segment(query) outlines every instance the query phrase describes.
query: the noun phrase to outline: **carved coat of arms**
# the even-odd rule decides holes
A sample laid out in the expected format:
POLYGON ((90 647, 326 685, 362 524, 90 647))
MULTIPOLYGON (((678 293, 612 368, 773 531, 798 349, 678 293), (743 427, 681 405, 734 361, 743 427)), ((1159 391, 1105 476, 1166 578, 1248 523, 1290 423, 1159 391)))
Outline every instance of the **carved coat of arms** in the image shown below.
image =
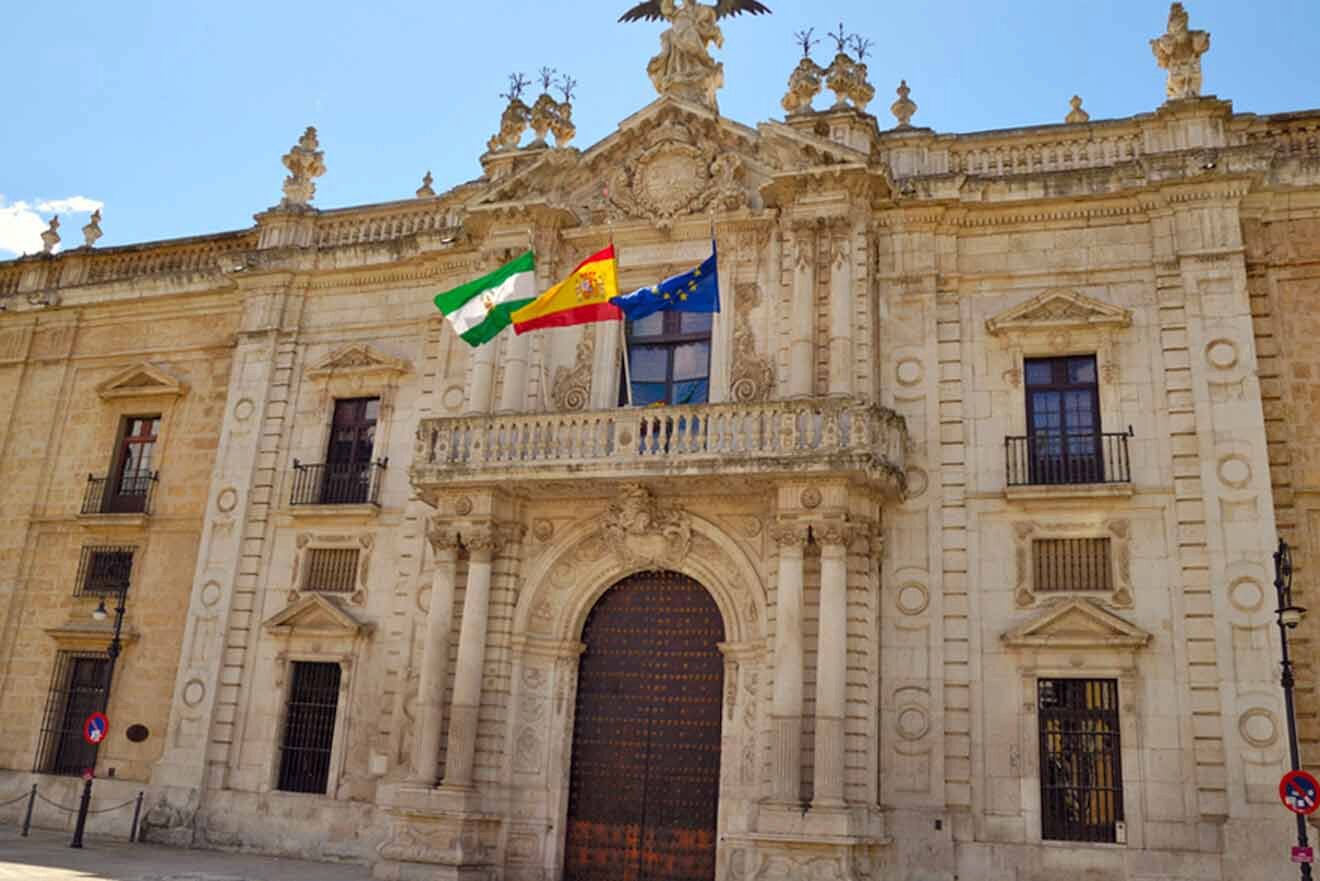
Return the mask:
POLYGON ((624 486, 617 501, 611 503, 604 516, 603 533, 612 550, 626 566, 662 568, 676 566, 690 550, 692 530, 689 515, 676 506, 659 502, 647 488, 639 484, 629 484, 624 486))

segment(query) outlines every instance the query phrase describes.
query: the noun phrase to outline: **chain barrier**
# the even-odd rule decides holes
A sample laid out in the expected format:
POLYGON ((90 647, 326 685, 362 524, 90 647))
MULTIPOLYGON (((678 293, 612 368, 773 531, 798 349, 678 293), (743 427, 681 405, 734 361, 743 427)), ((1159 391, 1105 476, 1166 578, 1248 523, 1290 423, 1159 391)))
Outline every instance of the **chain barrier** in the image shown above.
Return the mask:
MULTIPOLYGON (((31 824, 32 810, 34 803, 38 800, 56 809, 69 814, 78 814, 80 809, 67 807, 46 797, 38 791, 35 783, 29 792, 5 802, 0 802, 0 808, 27 800, 29 805, 22 826, 22 836, 27 837, 31 824)), ((139 820, 145 793, 140 791, 134 798, 116 805, 95 809, 87 808, 86 815, 109 813, 133 806, 134 810, 129 842, 139 841, 139 820)))
POLYGON ((4 802, 0 802, 0 808, 14 804, 27 799, 31 796, 26 792, 13 799, 4 802))

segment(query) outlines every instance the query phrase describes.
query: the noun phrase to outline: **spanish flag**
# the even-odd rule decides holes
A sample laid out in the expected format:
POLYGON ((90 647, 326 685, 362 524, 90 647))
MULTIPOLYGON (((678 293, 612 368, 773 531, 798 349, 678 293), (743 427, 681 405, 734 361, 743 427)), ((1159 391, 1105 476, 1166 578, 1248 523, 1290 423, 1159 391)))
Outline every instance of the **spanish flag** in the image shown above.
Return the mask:
POLYGON ((547 290, 534 300, 510 315, 517 334, 539 329, 575 325, 604 320, 618 320, 623 317, 620 309, 608 301, 618 295, 614 246, 612 244, 582 261, 567 278, 547 290))

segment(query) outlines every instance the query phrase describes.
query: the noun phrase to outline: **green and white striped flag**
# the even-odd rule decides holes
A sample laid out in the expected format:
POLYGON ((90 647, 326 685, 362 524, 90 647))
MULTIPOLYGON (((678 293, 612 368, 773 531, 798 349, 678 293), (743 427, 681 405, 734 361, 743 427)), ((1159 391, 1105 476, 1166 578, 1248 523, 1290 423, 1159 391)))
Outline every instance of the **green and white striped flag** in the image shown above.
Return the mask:
POLYGON ((437 295, 433 301, 449 321, 458 335, 473 347, 479 346, 492 339, 511 323, 510 314, 536 298, 533 252, 529 250, 510 262, 489 274, 437 295))

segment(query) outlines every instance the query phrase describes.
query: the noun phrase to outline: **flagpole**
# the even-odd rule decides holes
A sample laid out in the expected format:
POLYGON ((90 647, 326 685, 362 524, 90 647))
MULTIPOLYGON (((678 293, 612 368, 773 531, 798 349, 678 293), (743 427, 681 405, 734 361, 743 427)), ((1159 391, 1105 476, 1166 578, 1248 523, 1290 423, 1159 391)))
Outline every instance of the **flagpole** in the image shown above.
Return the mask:
MULTIPOLYGON (((630 361, 625 326, 627 319, 621 315, 619 322, 619 335, 624 373, 626 401, 628 407, 633 407, 633 396, 631 386, 630 361)), ((613 226, 612 213, 608 213, 607 218, 608 231, 610 247, 614 249, 613 226)), ((608 183, 602 190, 604 196, 608 199, 608 183)), ((617 250, 614 257, 617 271, 617 250)))

